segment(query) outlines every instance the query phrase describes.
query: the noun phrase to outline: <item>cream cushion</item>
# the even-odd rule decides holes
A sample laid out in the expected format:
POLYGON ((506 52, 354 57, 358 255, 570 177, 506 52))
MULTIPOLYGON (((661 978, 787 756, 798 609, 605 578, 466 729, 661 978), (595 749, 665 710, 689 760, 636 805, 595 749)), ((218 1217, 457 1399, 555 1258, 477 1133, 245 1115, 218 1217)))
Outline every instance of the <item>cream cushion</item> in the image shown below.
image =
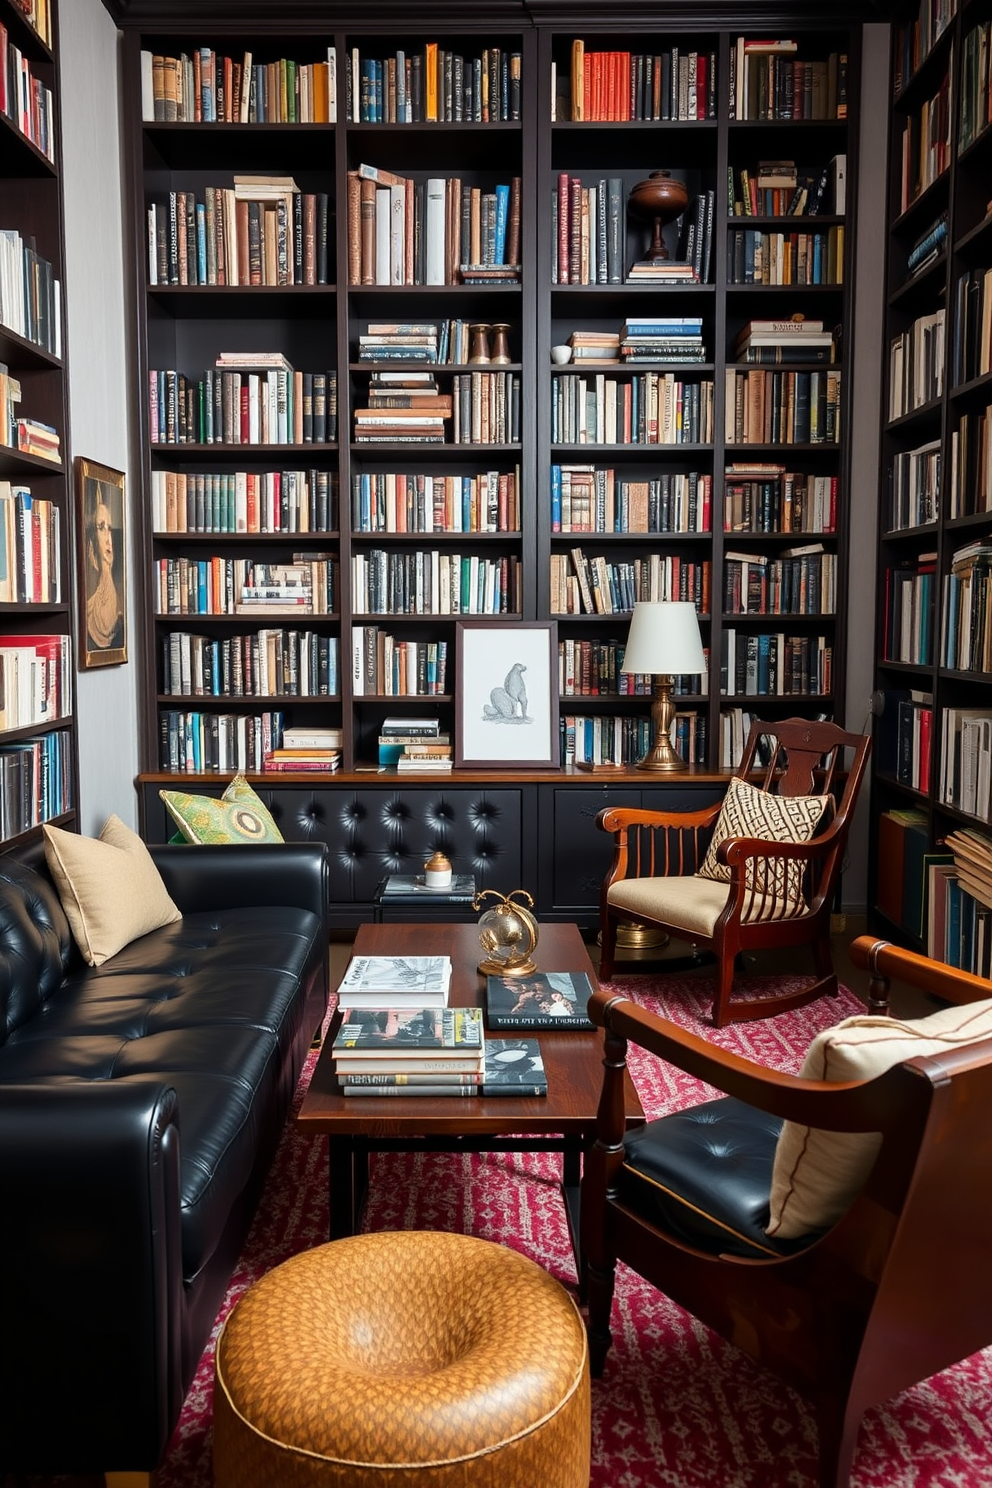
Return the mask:
MULTIPOLYGON (((810 840, 833 803, 830 795, 808 796, 780 796, 763 790, 738 777, 732 777, 707 852, 699 871, 699 877, 727 883, 731 877, 730 867, 718 861, 718 849, 729 838, 749 838, 776 843, 804 843, 810 840)), ((771 856, 766 860, 749 860, 745 870, 745 882, 765 898, 769 896, 780 902, 776 919, 803 912, 805 906, 802 893, 803 863, 787 863, 771 856)), ((771 917, 756 905, 753 918, 771 917)))
POLYGON ((46 859, 74 937, 88 965, 98 966, 136 938, 181 919, 181 913, 171 899, 144 842, 115 815, 110 816, 97 840, 46 825, 43 829, 46 859))
MULTIPOLYGON (((869 1174, 882 1141, 879 1133, 837 1133, 786 1122, 779 1136, 773 1168, 768 1235, 791 1240, 834 1224, 847 1210, 869 1174)), ((872 1080, 906 1059, 938 1053, 992 1038, 992 1000, 945 1008, 920 1020, 904 1021, 868 1014, 852 1017, 818 1035, 809 1048, 801 1070, 804 1078, 834 1082, 872 1080)))
POLYGON ((725 907, 729 893, 727 884, 691 876, 619 879, 610 886, 607 896, 610 905, 639 921, 659 919, 689 933, 712 938, 717 920, 725 907))

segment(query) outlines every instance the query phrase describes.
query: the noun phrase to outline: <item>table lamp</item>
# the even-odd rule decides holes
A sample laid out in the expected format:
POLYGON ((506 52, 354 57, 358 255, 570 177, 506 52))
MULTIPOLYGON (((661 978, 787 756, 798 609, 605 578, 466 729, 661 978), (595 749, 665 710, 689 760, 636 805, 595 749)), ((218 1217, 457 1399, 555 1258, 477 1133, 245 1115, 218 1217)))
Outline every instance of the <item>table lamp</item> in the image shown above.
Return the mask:
POLYGON ((652 708, 653 745, 638 763, 636 768, 654 772, 675 772, 685 770, 687 765, 671 742, 671 727, 676 713, 671 694, 673 674, 698 674, 705 670, 705 662, 695 606, 690 602, 635 602, 621 671, 625 673, 653 674, 654 680, 652 708))

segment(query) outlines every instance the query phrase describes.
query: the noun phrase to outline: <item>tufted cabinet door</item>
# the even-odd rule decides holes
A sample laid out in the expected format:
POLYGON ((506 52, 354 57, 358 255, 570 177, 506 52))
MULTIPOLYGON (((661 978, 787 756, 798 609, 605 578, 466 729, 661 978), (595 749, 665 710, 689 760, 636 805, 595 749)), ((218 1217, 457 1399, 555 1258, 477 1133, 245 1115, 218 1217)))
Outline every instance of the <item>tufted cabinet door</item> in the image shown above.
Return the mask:
POLYGON ((342 838, 332 852, 332 883, 336 895, 339 875, 351 892, 340 894, 340 898, 369 903, 380 880, 390 873, 412 874, 421 871, 427 858, 440 848, 451 860, 455 872, 474 874, 478 888, 515 886, 520 882, 522 857, 522 793, 518 790, 459 789, 405 786, 394 790, 357 790, 338 801, 342 838))

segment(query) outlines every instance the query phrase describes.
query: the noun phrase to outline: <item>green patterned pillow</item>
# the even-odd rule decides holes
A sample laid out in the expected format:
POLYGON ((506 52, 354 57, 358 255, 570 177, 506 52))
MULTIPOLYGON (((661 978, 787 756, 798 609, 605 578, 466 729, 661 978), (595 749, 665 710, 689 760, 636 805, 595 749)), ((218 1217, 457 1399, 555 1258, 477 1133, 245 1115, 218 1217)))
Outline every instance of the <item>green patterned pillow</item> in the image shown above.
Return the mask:
POLYGON ((160 796, 185 841, 192 844, 237 844, 249 842, 272 843, 284 840, 272 816, 245 778, 239 774, 231 782, 220 798, 200 796, 178 791, 161 790, 160 796))

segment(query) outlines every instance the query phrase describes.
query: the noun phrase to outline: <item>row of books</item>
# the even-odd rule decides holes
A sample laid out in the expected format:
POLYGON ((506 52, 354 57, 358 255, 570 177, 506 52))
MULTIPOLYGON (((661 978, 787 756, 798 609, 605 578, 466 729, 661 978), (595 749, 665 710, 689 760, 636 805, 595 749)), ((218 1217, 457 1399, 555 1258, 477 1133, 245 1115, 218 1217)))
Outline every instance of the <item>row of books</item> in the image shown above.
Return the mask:
POLYGON ((186 556, 160 558, 153 566, 152 585, 156 600, 156 613, 162 615, 201 614, 237 616, 286 613, 297 617, 309 614, 332 614, 336 609, 337 563, 327 556, 294 554, 290 561, 275 563, 215 556, 197 559, 186 556))
MULTIPOLYGON (((618 338, 618 352, 624 364, 652 361, 670 361, 701 362, 706 360, 702 318, 697 316, 639 316, 625 319, 618 338)), ((573 350, 573 358, 582 360, 580 350, 573 350)), ((576 336, 572 335, 572 343, 575 348, 576 336)))
POLYGON ((0 480, 0 602, 24 604, 62 602, 61 546, 61 512, 59 506, 50 500, 33 495, 28 486, 0 480))
POLYGON ((721 768, 734 768, 740 763, 752 723, 763 715, 753 713, 747 709, 735 708, 721 710, 719 721, 719 763, 721 768))
POLYGON ((958 828, 947 836, 945 844, 952 858, 952 868, 935 862, 930 865, 932 878, 931 900, 939 901, 943 887, 944 904, 934 903, 933 925, 934 941, 939 945, 943 933, 944 958, 951 964, 988 979, 992 969, 992 841, 987 834, 972 828, 958 828))
POLYGON ((940 440, 931 440, 911 450, 897 452, 893 458, 890 475, 889 514, 889 531, 897 531, 933 523, 938 520, 940 509, 941 449, 940 440))
POLYGON ((920 233, 907 254, 906 269, 907 280, 916 277, 932 265, 945 250, 948 231, 948 214, 945 209, 920 233))
POLYGON ((257 64, 249 50, 238 60, 205 46, 177 56, 141 50, 141 88, 143 122, 222 123, 333 123, 336 119, 337 76, 335 46, 327 46, 325 59, 305 62, 285 58, 257 64))
POLYGON ((804 315, 798 314, 787 320, 752 319, 746 322, 734 338, 733 347, 737 362, 768 364, 833 363, 836 358, 835 334, 826 328, 822 319, 806 319, 804 315))
MULTIPOLYGON (((651 747, 653 741, 651 719, 609 715, 584 716, 565 714, 560 719, 560 752, 563 763, 581 767, 634 766, 651 747)), ((681 711, 676 713, 671 732, 672 741, 687 764, 705 763, 707 728, 705 715, 694 711, 681 711)))
POLYGON ((280 354, 272 354, 272 362, 266 366, 263 356, 245 357, 246 366, 237 366, 221 359, 196 380, 175 369, 152 369, 149 374, 149 433, 152 444, 300 445, 333 443, 337 437, 337 377, 334 371, 306 373, 294 370, 280 354))
POLYGON ((795 285, 839 285, 843 282, 844 230, 843 225, 833 225, 823 230, 811 232, 787 232, 735 229, 728 236, 727 279, 732 284, 795 285))
POLYGON ((841 375, 838 370, 780 372, 768 370, 739 371, 733 368, 726 368, 726 417, 725 436, 728 444, 836 444, 840 436, 840 405, 841 375))
POLYGON ((949 517, 972 515, 992 510, 992 404, 984 408, 961 412, 956 427, 952 429, 951 436, 948 483, 949 497, 949 517))
POLYGON ((510 471, 491 470, 474 476, 402 472, 355 472, 352 477, 352 522, 354 532, 426 533, 437 532, 517 532, 520 528, 519 466, 510 471))
POLYGON ((954 707, 944 709, 941 715, 939 798, 940 802, 987 823, 992 819, 992 710, 954 707))
MULTIPOLYGON (((558 667, 559 693, 561 697, 573 696, 650 697, 653 692, 653 675, 622 672, 625 643, 613 640, 585 641, 567 637, 558 641, 558 667)), ((672 678, 672 695, 706 695, 708 688, 708 675, 705 671, 702 675, 678 675, 672 678)), ((708 650, 704 649, 704 654, 708 659, 708 650)))
POLYGON ((521 377, 516 372, 476 372, 455 373, 452 382, 452 442, 456 444, 516 444, 521 440, 521 377))
POLYGON ((951 384, 956 387, 992 371, 992 266, 985 269, 972 269, 959 276, 955 287, 954 318, 951 351, 951 384))
POLYGON ((169 191, 168 196, 147 206, 149 285, 285 286, 327 284, 334 278, 329 271, 329 198, 326 192, 301 192, 292 177, 235 176, 235 187, 205 186, 201 197, 193 190, 169 191))
POLYGON ((977 541, 953 552, 950 572, 944 575, 943 602, 942 665, 966 672, 992 672, 992 543, 977 541))
MULTIPOLYGON (((400 773, 419 772, 449 773, 453 767, 451 735, 441 730, 439 717, 416 717, 387 716, 382 720, 377 745, 379 767, 394 768, 400 773)), ((366 667, 369 667, 369 656, 366 652, 366 667)), ((355 670, 360 662, 356 656, 355 670)))
POLYGON ((700 612, 709 613, 711 565, 709 558, 701 561, 685 559, 679 555, 653 553, 642 558, 612 561, 600 555, 590 556, 582 548, 573 548, 569 554, 552 554, 550 560, 550 609, 557 614, 606 614, 631 612, 636 601, 693 600, 700 612))
POLYGON ((434 696, 447 694, 447 666, 448 644, 446 640, 422 641, 400 640, 379 626, 353 626, 352 633, 352 688, 354 695, 397 696, 434 696))
POLYGON ((813 171, 799 171, 794 161, 759 162, 755 168, 728 166, 728 210, 730 216, 815 216, 826 213, 842 216, 846 209, 846 154, 838 154, 813 171))
POLYGON ((265 756, 281 743, 284 716, 281 710, 268 710, 257 714, 186 711, 165 708, 159 711, 160 747, 160 765, 163 771, 178 774, 262 772, 265 756))
POLYGON ((577 374, 558 375, 553 378, 551 405, 551 439, 556 444, 684 444, 711 443, 714 436, 712 380, 686 381, 673 373, 647 371, 623 381, 601 373, 588 377, 577 374))
POLYGON ((896 98, 919 68, 956 13, 958 0, 920 0, 913 13, 896 23, 894 53, 894 94, 896 98))
POLYGON ((55 427, 17 413, 22 393, 22 387, 19 379, 11 375, 6 364, 0 362, 0 447, 9 448, 57 463, 61 463, 60 436, 55 427))
POLYGON ((73 809, 72 778, 72 735, 67 729, 57 729, 37 739, 8 744, 0 748, 0 831, 5 841, 73 809))
POLYGON ((932 652, 934 599, 936 586, 936 551, 919 555, 901 567, 886 568, 885 578, 882 655, 887 660, 920 665, 929 665, 932 652))
POLYGON ((895 774, 898 782, 925 794, 929 792, 931 765, 931 746, 933 722, 933 702, 931 694, 913 691, 908 698, 900 698, 897 705, 895 774))
POLYGON ((621 177, 600 178, 595 184, 584 185, 581 178, 562 171, 558 176, 556 188, 552 193, 552 240, 556 245, 552 266, 552 282, 559 284, 620 284, 624 281, 626 245, 625 229, 626 213, 624 183, 621 177))
POLYGON ((517 614, 521 612, 522 579, 520 558, 503 556, 495 559, 437 551, 400 552, 377 549, 351 556, 352 609, 355 613, 378 614, 517 614))
POLYGON ((61 283, 55 274, 51 263, 37 252, 32 238, 24 239, 15 228, 0 228, 0 324, 59 358, 62 354, 62 316, 61 283))
POLYGON ((574 39, 567 70, 552 61, 553 122, 693 121, 716 118, 716 53, 673 46, 662 52, 632 52, 628 50, 588 50, 583 39, 574 39))
POLYGON ((247 471, 200 473, 154 469, 151 474, 152 529, 158 533, 290 533, 329 532, 336 528, 336 475, 324 469, 305 469, 261 472, 247 471))
POLYGON ((332 773, 340 769, 343 752, 343 729, 333 726, 300 725, 283 730, 281 744, 274 746, 264 757, 263 766, 264 772, 303 772, 332 773))
POLYGON ((741 36, 731 49, 730 102, 732 117, 738 120, 774 121, 843 119, 847 117, 847 53, 830 52, 826 58, 803 59, 798 56, 799 44, 793 39, 758 40, 741 36))
POLYGON ((836 608, 837 554, 825 552, 822 544, 809 544, 805 548, 784 550, 776 557, 762 554, 726 552, 724 556, 724 586, 723 603, 725 613, 739 615, 833 614, 836 608))
POLYGON ((945 69, 935 92, 907 115, 899 142, 900 154, 900 212, 905 212, 951 164, 951 83, 949 71, 945 69))
POLYGON ((807 696, 829 695, 832 691, 833 647, 825 635, 790 635, 784 632, 746 632, 728 626, 722 633, 721 658, 721 693, 726 696, 807 696))
POLYGON ((521 218, 521 180, 519 176, 485 189, 459 177, 432 176, 421 183, 384 169, 363 164, 347 173, 348 283, 390 285, 454 284, 475 279, 515 281, 519 277, 521 218))
POLYGON ((386 57, 374 59, 355 45, 348 55, 347 119, 355 123, 497 123, 521 120, 522 53, 496 46, 484 47, 478 54, 465 56, 430 41, 413 52, 401 49, 386 57))
POLYGON ((782 464, 748 464, 736 462, 727 466, 725 473, 724 528, 725 532, 751 532, 765 534, 833 533, 836 529, 838 477, 788 471, 782 464))
POLYGON ((712 515, 712 476, 701 472, 675 472, 643 479, 618 475, 614 469, 587 465, 552 465, 550 469, 551 532, 681 533, 710 532, 712 515))
POLYGON ((15 8, 23 18, 35 31, 44 43, 50 48, 52 44, 52 21, 51 6, 48 0, 15 0, 15 8))
POLYGON ((0 23, 0 113, 11 119, 23 135, 29 140, 50 160, 54 160, 54 146, 55 126, 52 91, 33 70, 30 60, 9 37, 6 26, 0 23))
POLYGON ((963 153, 992 121, 992 73, 990 61, 990 48, 992 44, 992 21, 981 21, 965 34, 962 50, 961 77, 961 98, 959 112, 958 149, 963 153))
POLYGON ((71 686, 72 650, 71 636, 65 634, 0 634, 0 731, 55 721, 70 716, 72 695, 71 686))
POLYGON ((161 639, 161 692, 171 696, 254 697, 334 697, 340 694, 339 638, 312 631, 275 627, 244 634, 217 638, 180 631, 167 632, 161 639))

